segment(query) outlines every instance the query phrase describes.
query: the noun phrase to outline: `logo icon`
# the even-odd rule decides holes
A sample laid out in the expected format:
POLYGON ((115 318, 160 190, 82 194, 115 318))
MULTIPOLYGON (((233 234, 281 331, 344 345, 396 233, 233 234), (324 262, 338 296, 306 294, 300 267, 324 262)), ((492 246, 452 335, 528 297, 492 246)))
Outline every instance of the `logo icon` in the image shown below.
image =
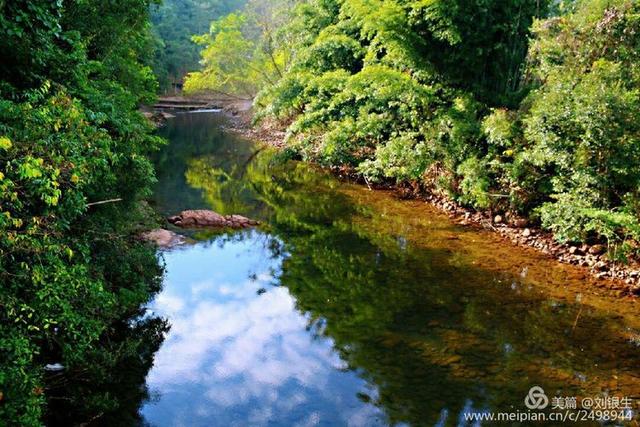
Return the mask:
POLYGON ((527 408, 532 409, 543 409, 547 407, 549 403, 549 400, 544 391, 542 387, 538 386, 534 386, 530 388, 527 396, 525 397, 524 402, 527 408))

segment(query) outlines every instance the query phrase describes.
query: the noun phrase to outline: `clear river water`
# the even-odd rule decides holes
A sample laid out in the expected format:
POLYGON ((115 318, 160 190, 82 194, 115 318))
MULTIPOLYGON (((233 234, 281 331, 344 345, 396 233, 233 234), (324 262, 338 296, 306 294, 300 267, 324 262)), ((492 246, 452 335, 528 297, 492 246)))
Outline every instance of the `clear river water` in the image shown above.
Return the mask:
MULTIPOLYGON (((171 142, 157 155, 158 180, 154 201, 158 211, 167 216, 185 209, 207 208, 223 214, 240 214, 263 222, 253 230, 215 232, 202 230, 187 231, 189 243, 160 253, 166 265, 164 287, 149 309, 170 321, 171 327, 146 381, 153 397, 140 410, 145 422, 155 426, 439 426, 476 425, 465 420, 464 413, 527 412, 524 400, 532 386, 541 386, 549 397, 640 397, 640 322, 637 303, 603 296, 581 269, 563 265, 532 251, 511 246, 495 234, 458 225, 423 202, 400 200, 393 194, 342 181, 306 163, 279 161, 271 150, 223 131, 224 117, 215 113, 178 114, 160 133, 171 142)), ((572 425, 600 425, 586 419, 572 425)))

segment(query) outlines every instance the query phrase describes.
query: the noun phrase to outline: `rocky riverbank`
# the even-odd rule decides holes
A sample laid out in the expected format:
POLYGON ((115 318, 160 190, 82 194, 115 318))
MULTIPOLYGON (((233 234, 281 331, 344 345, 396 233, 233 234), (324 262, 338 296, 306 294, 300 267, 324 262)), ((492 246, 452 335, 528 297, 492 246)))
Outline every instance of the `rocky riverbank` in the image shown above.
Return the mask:
MULTIPOLYGON (((421 199, 446 212, 452 220, 462 225, 480 227, 494 231, 515 245, 533 248, 563 263, 571 264, 583 268, 598 279, 598 286, 609 290, 615 295, 621 297, 640 297, 640 262, 636 259, 629 260, 626 264, 612 259, 608 255, 608 247, 599 243, 590 245, 584 244, 561 244, 554 240, 552 235, 525 218, 487 212, 481 212, 461 206, 443 194, 438 194, 408 185, 397 185, 392 183, 374 184, 367 182, 353 170, 335 169, 332 171, 343 179, 354 180, 368 186, 372 189, 391 189, 397 192, 400 197, 421 199)), ((285 132, 272 121, 255 127, 252 119, 251 104, 247 102, 233 102, 223 105, 223 112, 228 116, 230 124, 228 130, 277 148, 284 147, 285 132)))
POLYGON ((584 268, 597 278, 599 286, 609 289, 619 296, 640 296, 640 266, 637 260, 631 260, 626 264, 610 259, 608 255, 608 248, 601 244, 562 244, 557 242, 549 232, 541 229, 524 218, 497 215, 493 216, 489 213, 473 211, 460 206, 445 197, 433 195, 424 195, 423 198, 439 208, 449 213, 450 217, 461 225, 471 225, 478 226, 495 231, 514 244, 533 248, 561 262, 578 266, 584 268))
MULTIPOLYGON (((630 260, 627 264, 611 259, 607 254, 608 248, 601 244, 586 245, 560 244, 554 240, 552 235, 524 218, 512 217, 507 214, 497 214, 489 212, 480 212, 459 205, 445 195, 436 193, 410 185, 398 185, 391 183, 381 183, 375 184, 367 182, 353 170, 341 168, 332 171, 341 178, 359 182, 373 189, 390 189, 396 191, 400 197, 423 200, 444 211, 456 222, 462 225, 480 227, 494 231, 512 243, 520 246, 531 247, 561 262, 581 267, 597 278, 601 287, 609 289, 618 296, 640 296, 640 263, 638 259, 630 260)), ((217 103, 229 120, 226 130, 280 149, 284 147, 285 133, 281 126, 273 122, 267 122, 254 127, 251 101, 230 99, 223 100, 217 99, 217 103)))
POLYGON ((229 124, 224 128, 228 131, 243 135, 245 137, 278 148, 283 148, 285 144, 285 133, 281 126, 271 121, 266 121, 255 127, 253 123, 252 102, 243 100, 241 101, 229 101, 224 104, 222 108, 223 113, 229 118, 229 124))

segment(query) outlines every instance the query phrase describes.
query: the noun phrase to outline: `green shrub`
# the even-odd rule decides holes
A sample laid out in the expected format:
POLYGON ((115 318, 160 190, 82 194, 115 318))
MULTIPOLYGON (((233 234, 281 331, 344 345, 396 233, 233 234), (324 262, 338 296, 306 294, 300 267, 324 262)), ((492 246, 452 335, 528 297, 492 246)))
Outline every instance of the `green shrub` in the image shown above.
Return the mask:
POLYGON ((559 240, 583 240, 589 237, 606 239, 613 246, 635 235, 635 213, 624 208, 637 203, 640 186, 640 94, 640 76, 638 72, 640 37, 640 6, 628 1, 609 2, 608 6, 596 1, 583 3, 574 13, 562 18, 553 19, 538 25, 532 48, 533 74, 545 82, 529 96, 529 108, 523 119, 527 148, 522 158, 535 166, 543 181, 551 184, 543 189, 552 200, 545 201, 540 210, 543 225, 551 229, 559 240))
POLYGON ((473 157, 464 161, 458 168, 457 172, 462 178, 459 185, 461 194, 459 198, 461 202, 468 204, 480 209, 484 209, 491 206, 491 200, 489 194, 490 180, 487 173, 487 164, 473 157))
POLYGON ((319 36, 311 46, 303 52, 296 67, 318 74, 339 69, 344 69, 354 74, 362 68, 364 52, 358 41, 343 34, 333 34, 325 30, 319 36))
POLYGON ((136 239, 137 227, 146 214, 140 211, 140 202, 154 181, 152 167, 146 155, 160 143, 147 120, 137 110, 139 103, 153 100, 156 83, 148 68, 142 64, 142 53, 146 48, 149 1, 129 0, 118 2, 71 2, 30 1, 0 3, 0 134, 0 312, 0 425, 40 426, 57 392, 59 400, 69 401, 78 417, 66 424, 80 423, 121 405, 120 398, 95 399, 96 405, 83 405, 94 396, 71 392, 73 381, 86 382, 91 370, 106 369, 121 349, 115 336, 116 326, 140 316, 142 306, 159 290, 162 272, 152 248, 136 239), (59 362, 66 368, 57 385, 44 375, 44 365, 59 362), (89 207, 89 203, 114 198, 123 199, 117 203, 89 207), (96 364, 95 353, 100 353, 105 364, 96 364))
POLYGON ((420 140, 418 133, 405 133, 386 142, 386 144, 378 146, 376 150, 374 159, 366 160, 359 165, 358 170, 366 176, 375 180, 379 180, 383 178, 391 178, 401 181, 406 181, 419 179, 425 171, 429 163, 428 157, 426 154, 426 142, 416 142, 420 140))
POLYGON ((294 59, 275 84, 265 86, 256 104, 263 115, 288 120, 288 146, 302 157, 330 166, 350 165, 370 179, 423 180, 425 184, 447 190, 457 200, 480 209, 511 210, 538 220, 561 240, 584 239, 608 241, 612 248, 634 239, 634 218, 639 214, 640 190, 640 4, 630 0, 586 0, 578 2, 446 1, 345 0, 340 2, 312 0, 293 9, 291 22, 280 30, 291 41, 308 27, 309 31, 289 46, 279 47, 294 59), (540 20, 548 12, 560 15, 540 20))
POLYGON ((592 239, 606 239, 611 255, 618 258, 624 258, 629 252, 637 250, 629 243, 640 241, 640 224, 637 213, 622 210, 600 209, 594 208, 581 197, 566 193, 554 197, 556 201, 543 204, 539 209, 542 224, 553 232, 555 237, 562 242, 583 242, 592 239))

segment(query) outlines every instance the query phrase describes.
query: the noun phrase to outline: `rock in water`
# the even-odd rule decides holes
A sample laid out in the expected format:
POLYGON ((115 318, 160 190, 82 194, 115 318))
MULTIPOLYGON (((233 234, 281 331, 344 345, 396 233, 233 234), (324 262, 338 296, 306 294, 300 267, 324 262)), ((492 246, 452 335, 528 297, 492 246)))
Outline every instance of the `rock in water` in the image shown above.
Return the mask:
POLYGON ((208 210, 186 210, 175 216, 169 217, 168 221, 173 224, 180 227, 203 226, 226 226, 226 221, 225 217, 215 212, 208 210))
POLYGON ((159 248, 166 249, 170 248, 177 245, 183 244, 185 241, 184 237, 178 234, 168 230, 164 229, 158 229, 150 231, 143 234, 142 237, 144 240, 155 243, 159 248))
POLYGON ((228 215, 224 216, 210 210, 187 210, 182 212, 178 215, 167 218, 170 223, 180 227, 219 227, 242 228, 246 228, 260 224, 259 222, 240 215, 228 215))
POLYGON ((258 221, 252 220, 243 216, 239 215, 230 215, 224 217, 231 222, 231 226, 235 228, 245 228, 258 225, 259 223, 258 221))

